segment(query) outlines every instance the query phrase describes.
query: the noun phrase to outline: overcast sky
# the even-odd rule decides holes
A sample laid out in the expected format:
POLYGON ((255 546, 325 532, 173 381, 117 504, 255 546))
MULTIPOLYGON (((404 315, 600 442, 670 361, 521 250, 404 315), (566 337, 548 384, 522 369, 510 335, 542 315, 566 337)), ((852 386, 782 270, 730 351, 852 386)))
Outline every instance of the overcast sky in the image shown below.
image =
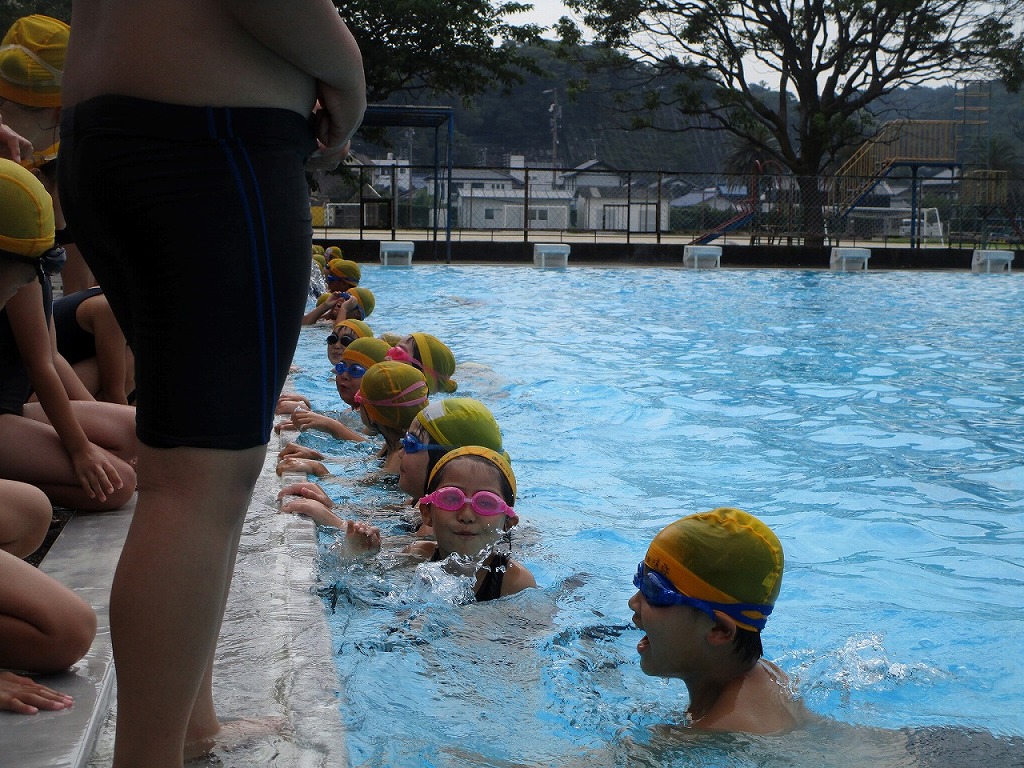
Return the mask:
POLYGON ((530 12, 513 16, 512 21, 517 24, 526 23, 535 23, 544 26, 552 26, 562 15, 571 15, 560 0, 532 0, 534 9, 530 12))

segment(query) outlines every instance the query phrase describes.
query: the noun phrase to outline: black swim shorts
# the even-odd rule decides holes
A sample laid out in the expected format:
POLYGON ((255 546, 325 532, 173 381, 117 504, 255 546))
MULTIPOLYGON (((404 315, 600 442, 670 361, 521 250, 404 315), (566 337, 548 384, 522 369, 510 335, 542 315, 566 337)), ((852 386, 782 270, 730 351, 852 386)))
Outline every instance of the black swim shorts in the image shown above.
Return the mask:
POLYGON ((62 111, 58 185, 65 213, 80 248, 124 330, 136 360, 137 434, 148 446, 243 449, 267 444, 271 432, 275 403, 286 378, 298 336, 309 284, 311 219, 304 162, 315 145, 307 119, 283 109, 190 107, 117 96, 100 96, 62 111))

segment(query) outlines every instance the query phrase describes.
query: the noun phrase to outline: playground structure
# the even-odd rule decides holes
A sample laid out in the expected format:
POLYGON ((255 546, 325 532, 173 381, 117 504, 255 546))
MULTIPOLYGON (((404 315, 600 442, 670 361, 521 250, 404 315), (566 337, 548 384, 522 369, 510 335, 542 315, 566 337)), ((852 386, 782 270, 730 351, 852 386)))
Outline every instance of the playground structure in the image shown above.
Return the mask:
MULTIPOLYGON (((1012 205, 1007 172, 987 168, 988 128, 987 113, 988 83, 969 82, 958 85, 957 120, 896 120, 885 123, 876 135, 865 141, 831 177, 823 177, 820 183, 825 237, 836 245, 842 240, 907 239, 913 248, 929 243, 948 244, 967 242, 987 247, 991 242, 1018 245, 1024 242, 1024 220, 1012 205), (922 168, 948 171, 943 195, 949 199, 949 223, 942 222, 938 208, 922 204, 922 184, 935 178, 921 175, 922 168), (897 205, 880 205, 876 189, 886 180, 909 186, 909 200, 897 205)), ((752 244, 764 238, 772 243, 773 231, 798 232, 799 191, 795 179, 774 166, 755 162, 747 198, 737 203, 735 215, 691 240, 695 244, 707 244, 731 232, 749 231, 752 244)))

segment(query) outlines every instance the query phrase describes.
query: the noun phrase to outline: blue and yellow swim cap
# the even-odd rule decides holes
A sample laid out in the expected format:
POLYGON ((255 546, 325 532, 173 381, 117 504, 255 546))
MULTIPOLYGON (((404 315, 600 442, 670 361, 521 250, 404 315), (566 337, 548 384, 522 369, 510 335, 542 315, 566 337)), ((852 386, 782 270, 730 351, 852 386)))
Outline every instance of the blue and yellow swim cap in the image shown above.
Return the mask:
MULTIPOLYGON (((779 595, 784 567, 784 555, 780 541, 769 527, 753 515, 735 508, 719 508, 714 510, 681 518, 658 533, 650 544, 644 562, 648 568, 665 576, 679 592, 684 595, 711 603, 760 605, 764 610, 743 611, 749 621, 762 625, 779 595)), ((757 633, 760 627, 742 621, 742 616, 733 616, 738 626, 757 633)))

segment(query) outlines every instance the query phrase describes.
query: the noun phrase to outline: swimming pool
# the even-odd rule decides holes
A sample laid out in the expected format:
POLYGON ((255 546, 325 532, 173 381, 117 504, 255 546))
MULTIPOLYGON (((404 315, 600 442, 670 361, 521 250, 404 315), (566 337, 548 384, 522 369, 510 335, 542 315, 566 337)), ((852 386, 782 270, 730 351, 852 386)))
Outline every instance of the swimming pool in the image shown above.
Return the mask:
MULTIPOLYGON (((653 533, 683 514, 729 504, 761 516, 780 536, 788 558, 781 596, 765 632, 766 655, 781 663, 812 710, 863 729, 776 740, 723 737, 685 746, 686 765, 822 765, 822 744, 830 741, 836 766, 853 760, 838 744, 864 744, 868 729, 983 729, 1003 738, 1024 736, 1024 673, 1019 656, 1024 618, 1024 335, 1024 283, 1017 277, 908 272, 712 271, 708 270, 417 266, 405 269, 365 266, 362 282, 377 294, 374 331, 433 332, 456 351, 458 394, 480 398, 496 414, 519 481, 517 555, 534 573, 541 588, 490 604, 454 605, 458 587, 427 569, 402 567, 393 555, 340 565, 323 537, 321 583, 336 645, 341 706, 352 764, 382 766, 462 765, 665 764, 675 755, 652 726, 682 721, 686 687, 641 675, 626 601, 633 591, 631 577, 653 533)), ((296 388, 312 394, 317 410, 338 407, 319 327, 304 330, 297 358, 296 388)), ((372 510, 401 498, 399 491, 355 483, 368 466, 365 449, 341 449, 340 484, 326 485, 337 498, 372 510)))

